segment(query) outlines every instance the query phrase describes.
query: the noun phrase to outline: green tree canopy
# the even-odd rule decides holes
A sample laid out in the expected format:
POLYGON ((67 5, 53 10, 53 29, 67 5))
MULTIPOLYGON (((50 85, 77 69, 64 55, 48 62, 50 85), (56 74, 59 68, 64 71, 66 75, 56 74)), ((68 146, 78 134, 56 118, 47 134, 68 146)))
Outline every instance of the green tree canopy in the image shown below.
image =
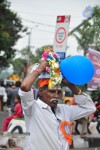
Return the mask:
POLYGON ((23 66, 25 62, 25 60, 21 58, 16 58, 13 62, 12 60, 12 64, 14 69, 14 73, 17 73, 20 77, 22 75, 23 67, 23 66))
POLYGON ((19 76, 22 74, 23 68, 26 64, 26 66, 31 65, 32 65, 36 63, 39 63, 39 61, 43 52, 45 47, 50 46, 52 49, 52 46, 50 45, 46 45, 41 47, 37 49, 36 50, 34 55, 31 50, 30 48, 30 52, 28 47, 24 48, 20 51, 21 55, 21 57, 19 58, 14 59, 12 62, 13 67, 15 72, 18 73, 19 76))
POLYGON ((94 15, 92 17, 88 19, 83 21, 82 25, 78 28, 74 34, 74 35, 77 40, 79 45, 84 51, 84 54, 85 56, 89 47, 94 46, 95 50, 100 51, 100 6, 97 6, 93 8, 94 12, 94 15))
POLYGON ((6 0, 0 0, 0 67, 5 67, 10 63, 12 59, 15 55, 16 49, 13 48, 13 47, 16 43, 19 38, 21 38, 20 32, 21 33, 26 31, 26 28, 23 27, 21 20, 17 15, 17 14, 10 10, 10 2, 9 2, 6 0), (4 55, 1 55, 2 54, 4 55))
POLYGON ((52 45, 46 45, 42 46, 42 47, 37 49, 36 51, 36 55, 40 58, 43 53, 44 49, 50 47, 52 48, 52 45))

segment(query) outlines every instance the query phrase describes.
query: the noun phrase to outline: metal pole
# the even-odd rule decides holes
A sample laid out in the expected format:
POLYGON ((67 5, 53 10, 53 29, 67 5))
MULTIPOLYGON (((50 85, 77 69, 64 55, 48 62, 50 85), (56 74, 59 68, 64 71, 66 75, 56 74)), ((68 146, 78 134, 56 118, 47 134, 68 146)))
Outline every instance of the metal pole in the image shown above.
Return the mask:
MULTIPOLYGON (((74 32, 84 24, 84 21, 77 26, 71 31, 68 33, 68 36, 72 35, 73 31, 74 32)), ((93 18, 94 14, 93 16, 87 19, 86 21, 88 21, 93 18)))
POLYGON ((30 28, 30 30, 28 38, 28 52, 27 50, 28 57, 27 62, 29 66, 30 60, 30 46, 31 40, 32 28, 30 28))

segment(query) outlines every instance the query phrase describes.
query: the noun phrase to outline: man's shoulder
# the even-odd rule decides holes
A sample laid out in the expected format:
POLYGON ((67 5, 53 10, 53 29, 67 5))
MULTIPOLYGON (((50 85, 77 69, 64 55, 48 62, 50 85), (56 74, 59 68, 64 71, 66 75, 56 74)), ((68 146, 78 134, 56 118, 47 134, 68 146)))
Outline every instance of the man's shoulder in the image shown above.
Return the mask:
POLYGON ((67 108, 69 106, 65 104, 58 104, 58 106, 57 104, 58 108, 67 108))

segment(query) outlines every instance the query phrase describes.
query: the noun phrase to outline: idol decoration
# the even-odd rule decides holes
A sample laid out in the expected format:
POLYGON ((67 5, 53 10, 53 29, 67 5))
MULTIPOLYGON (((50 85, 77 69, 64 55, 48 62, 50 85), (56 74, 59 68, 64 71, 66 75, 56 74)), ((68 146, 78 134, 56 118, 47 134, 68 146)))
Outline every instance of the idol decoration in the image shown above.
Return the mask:
POLYGON ((59 86, 61 83, 62 79, 62 75, 60 71, 60 56, 59 58, 58 54, 55 53, 52 49, 48 47, 49 48, 45 49, 43 54, 42 55, 42 59, 40 60, 47 60, 49 64, 48 68, 47 66, 46 68, 46 72, 50 74, 50 78, 48 86, 48 88, 52 88, 56 86, 59 86))

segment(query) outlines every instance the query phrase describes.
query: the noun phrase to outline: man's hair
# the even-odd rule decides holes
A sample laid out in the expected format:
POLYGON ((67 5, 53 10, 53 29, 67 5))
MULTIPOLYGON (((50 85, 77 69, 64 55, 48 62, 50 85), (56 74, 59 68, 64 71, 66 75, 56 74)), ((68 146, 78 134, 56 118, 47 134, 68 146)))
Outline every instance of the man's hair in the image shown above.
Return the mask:
POLYGON ((16 81, 15 85, 16 87, 20 87, 21 85, 21 81, 16 81))
POLYGON ((18 93, 15 97, 18 99, 19 103, 21 103, 21 99, 18 93))
POLYGON ((39 87, 38 94, 37 93, 37 98, 41 98, 40 91, 42 91, 48 89, 48 85, 44 85, 43 87, 39 87))
POLYGON ((44 85, 44 86, 39 88, 40 90, 44 90, 48 89, 48 85, 44 85))
POLYGON ((66 104, 71 101, 69 100, 65 100, 65 104, 66 104))

